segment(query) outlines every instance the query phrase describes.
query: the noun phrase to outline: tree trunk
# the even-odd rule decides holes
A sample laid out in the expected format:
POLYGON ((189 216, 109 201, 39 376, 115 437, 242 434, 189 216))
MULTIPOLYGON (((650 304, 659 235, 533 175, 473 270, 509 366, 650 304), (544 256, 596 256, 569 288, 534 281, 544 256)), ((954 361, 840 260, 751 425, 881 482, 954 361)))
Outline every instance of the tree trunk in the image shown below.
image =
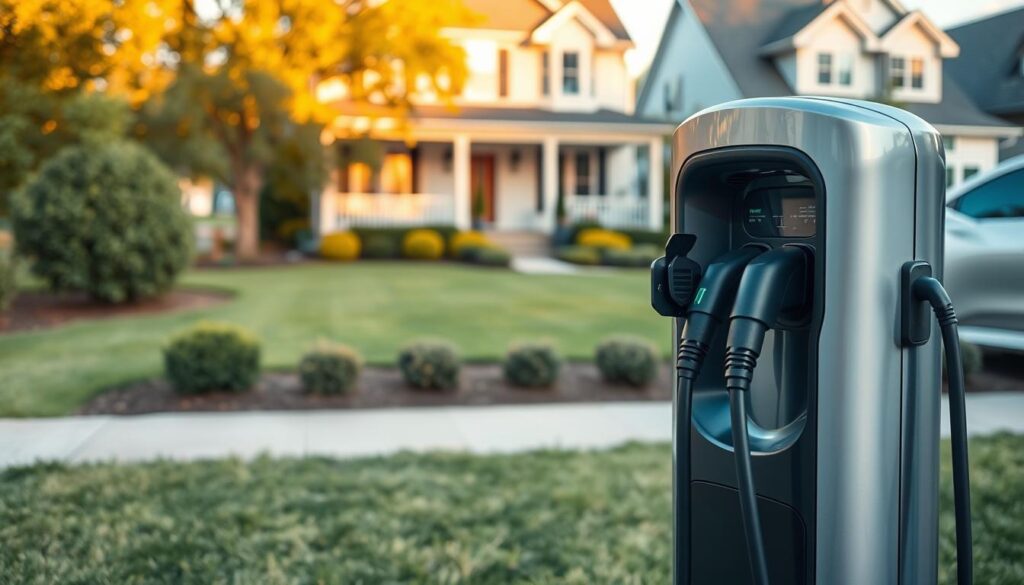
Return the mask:
POLYGON ((236 256, 238 260, 247 261, 256 259, 259 254, 259 194, 263 183, 262 170, 259 165, 250 164, 236 166, 233 189, 235 203, 237 224, 236 247, 236 256))

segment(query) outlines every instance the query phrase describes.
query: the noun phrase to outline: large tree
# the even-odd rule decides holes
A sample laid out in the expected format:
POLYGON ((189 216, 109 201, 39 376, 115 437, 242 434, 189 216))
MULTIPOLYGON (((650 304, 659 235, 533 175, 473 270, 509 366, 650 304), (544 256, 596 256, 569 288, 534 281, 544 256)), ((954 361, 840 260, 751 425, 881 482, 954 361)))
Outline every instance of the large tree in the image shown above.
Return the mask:
POLYGON ((163 59, 173 65, 178 74, 168 88, 144 109, 143 123, 147 138, 180 171, 214 176, 228 185, 235 197, 238 226, 237 252, 240 258, 251 258, 259 252, 259 197, 268 166, 283 143, 302 137, 317 137, 302 126, 329 122, 337 111, 316 98, 317 80, 337 78, 348 89, 351 101, 388 107, 403 116, 420 88, 445 96, 460 91, 465 72, 464 53, 441 35, 441 29, 466 18, 465 9, 455 0, 426 3, 416 0, 281 0, 277 2, 224 1, 198 12, 188 0, 181 5, 180 29, 168 39, 163 59))
MULTIPOLYGON (((0 0, 0 71, 25 81, 31 91, 53 94, 95 89, 123 97, 142 112, 133 133, 150 144, 181 173, 210 175, 226 183, 235 195, 239 234, 236 251, 243 260, 258 254, 259 194, 268 164, 282 141, 293 140, 297 128, 331 121, 335 110, 317 99, 317 81, 339 79, 352 103, 384 106, 384 111, 400 117, 407 113, 419 90, 444 97, 459 93, 465 74, 465 54, 441 34, 443 28, 471 18, 459 0, 205 0, 0 0)), ((22 117, 7 123, 0 119, 0 144, 14 141, 26 124, 41 127, 36 119, 26 123, 22 117)), ((13 156, 0 164, 20 169, 32 164, 13 156)))

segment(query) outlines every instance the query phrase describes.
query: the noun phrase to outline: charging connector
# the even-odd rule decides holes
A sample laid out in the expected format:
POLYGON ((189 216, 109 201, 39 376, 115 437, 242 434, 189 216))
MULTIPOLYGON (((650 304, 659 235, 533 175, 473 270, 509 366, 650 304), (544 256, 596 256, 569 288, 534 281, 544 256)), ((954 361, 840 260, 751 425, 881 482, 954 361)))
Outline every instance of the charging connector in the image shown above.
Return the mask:
POLYGON ((938 322, 946 357, 946 366, 949 389, 949 409, 951 437, 957 560, 957 585, 973 585, 973 558, 966 409, 965 384, 958 330, 958 319, 952 302, 940 281, 932 276, 931 266, 927 262, 915 261, 904 265, 902 271, 901 336, 904 346, 922 346, 930 338, 930 323, 926 309, 930 305, 938 322))
POLYGON ((752 572, 756 585, 766 585, 770 583, 751 460, 746 407, 753 376, 767 331, 774 326, 783 314, 799 311, 808 304, 808 279, 811 263, 810 250, 795 246, 785 246, 762 254, 748 265, 742 276, 730 323, 725 362, 725 382, 729 394, 732 434, 740 502, 752 572))

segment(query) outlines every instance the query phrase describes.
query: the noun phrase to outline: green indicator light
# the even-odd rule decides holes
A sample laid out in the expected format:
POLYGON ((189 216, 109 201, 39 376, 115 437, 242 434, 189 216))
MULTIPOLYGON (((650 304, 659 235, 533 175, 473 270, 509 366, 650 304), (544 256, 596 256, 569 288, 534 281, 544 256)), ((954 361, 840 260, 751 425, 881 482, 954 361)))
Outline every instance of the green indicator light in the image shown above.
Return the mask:
POLYGON ((707 289, 702 287, 698 291, 695 300, 695 304, 700 305, 707 291, 707 289))

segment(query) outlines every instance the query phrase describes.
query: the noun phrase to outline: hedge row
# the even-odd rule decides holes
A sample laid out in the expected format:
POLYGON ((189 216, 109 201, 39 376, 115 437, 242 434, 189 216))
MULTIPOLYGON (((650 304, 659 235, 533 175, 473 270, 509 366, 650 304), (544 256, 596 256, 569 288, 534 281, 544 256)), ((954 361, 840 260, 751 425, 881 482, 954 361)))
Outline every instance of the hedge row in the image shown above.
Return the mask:
POLYGON ((573 231, 573 244, 561 247, 556 254, 559 259, 571 263, 585 265, 598 265, 628 267, 648 267, 657 258, 663 255, 663 247, 667 236, 658 232, 645 232, 636 230, 626 231, 609 230, 598 227, 584 227, 573 231))
MULTIPOLYGON (((247 391, 256 383, 260 370, 260 344, 255 335, 243 328, 231 324, 203 322, 173 337, 163 350, 165 375, 177 392, 184 394, 247 391)), ((321 341, 302 357, 297 369, 304 391, 312 394, 333 395, 349 392, 355 388, 363 365, 363 358, 356 350, 343 345, 321 341)), ((450 343, 440 340, 421 340, 404 347, 398 355, 398 367, 405 382, 412 388, 431 391, 451 390, 458 387, 462 363, 458 350, 450 343)), ((604 381, 641 388, 647 385, 657 377, 659 359, 657 349, 646 340, 625 336, 610 337, 599 344, 594 357, 604 381)), ((510 385, 523 388, 548 388, 556 384, 564 359, 548 342, 519 343, 510 348, 503 362, 503 376, 510 385)))
POLYGON ((427 227, 423 228, 360 228, 324 235, 321 240, 320 253, 322 257, 333 260, 348 261, 359 259, 402 259, 428 261, 435 261, 446 257, 467 263, 491 266, 508 266, 512 260, 510 255, 492 242, 482 233, 474 231, 460 231, 450 227, 427 227))

